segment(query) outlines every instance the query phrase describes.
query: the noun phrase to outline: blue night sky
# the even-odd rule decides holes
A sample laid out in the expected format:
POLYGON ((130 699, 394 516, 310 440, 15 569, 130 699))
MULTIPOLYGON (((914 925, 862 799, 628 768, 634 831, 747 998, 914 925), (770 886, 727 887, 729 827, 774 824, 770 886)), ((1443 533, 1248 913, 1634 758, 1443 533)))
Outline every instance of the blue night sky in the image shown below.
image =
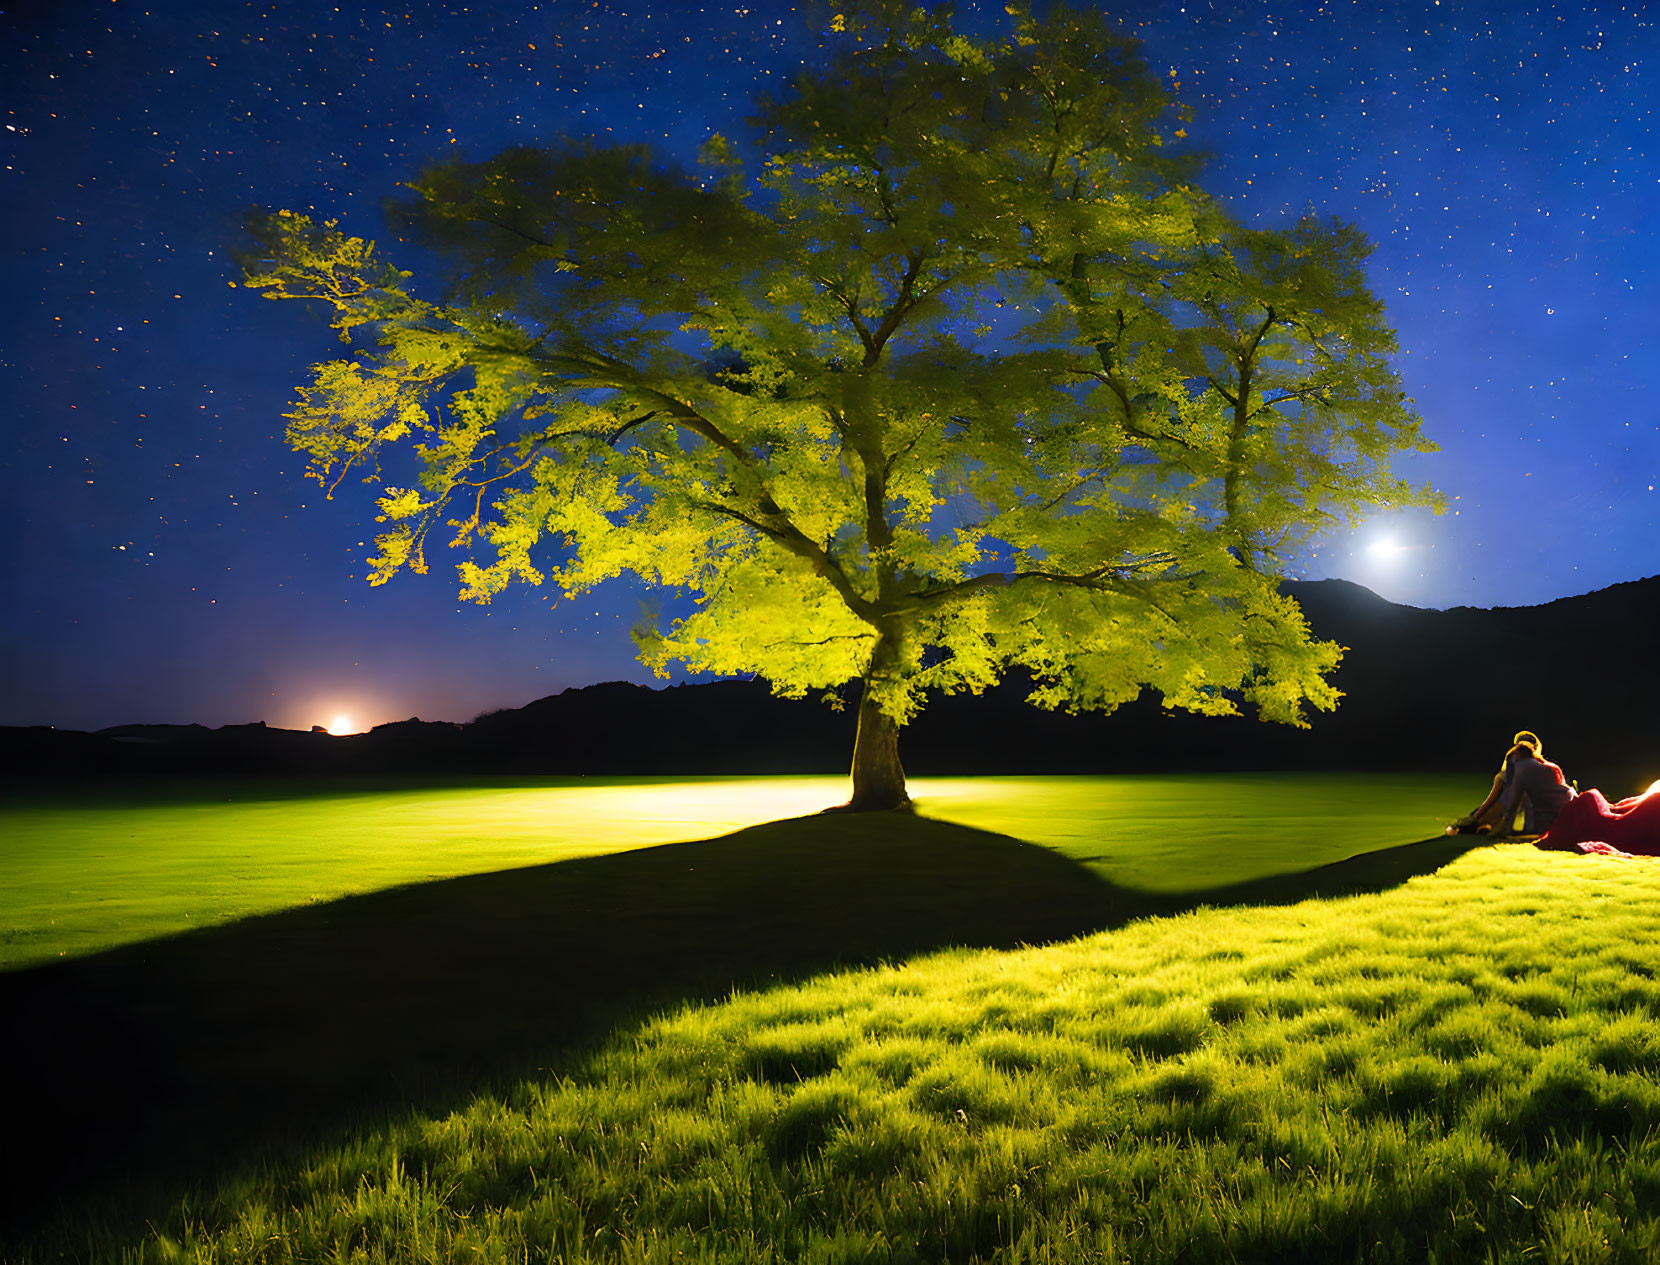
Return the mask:
MULTIPOLYGON (((643 594, 625 585, 556 607, 532 590, 486 608, 460 607, 445 569, 371 590, 360 578, 374 527, 369 499, 324 501, 281 442, 284 412, 308 366, 338 347, 325 323, 230 286, 240 214, 252 204, 338 217, 349 232, 381 236, 380 200, 436 155, 484 155, 561 132, 651 140, 685 157, 713 130, 739 134, 752 92, 782 85, 817 46, 790 6, 557 0, 538 5, 413 3, 389 9, 296 0, 259 4, 67 0, 4 14, 5 295, 0 373, 8 431, 0 723, 89 728, 131 722, 267 723, 302 728, 348 714, 355 728, 406 717, 458 720, 596 680, 646 679, 627 638, 643 594)), ((1654 143, 1660 37, 1643 4, 1390 3, 1139 3, 1114 9, 1197 112, 1192 139, 1215 155, 1204 183, 1244 219, 1275 224, 1308 207, 1357 221, 1377 244, 1371 277, 1400 336, 1404 377, 1439 451, 1404 467, 1449 495, 1449 513, 1388 516, 1321 542, 1300 574, 1352 578, 1394 601, 1432 607, 1534 604, 1660 573, 1660 347, 1660 165, 1654 143)), ((984 32, 1002 18, 1002 2, 958 5, 961 26, 984 32)))

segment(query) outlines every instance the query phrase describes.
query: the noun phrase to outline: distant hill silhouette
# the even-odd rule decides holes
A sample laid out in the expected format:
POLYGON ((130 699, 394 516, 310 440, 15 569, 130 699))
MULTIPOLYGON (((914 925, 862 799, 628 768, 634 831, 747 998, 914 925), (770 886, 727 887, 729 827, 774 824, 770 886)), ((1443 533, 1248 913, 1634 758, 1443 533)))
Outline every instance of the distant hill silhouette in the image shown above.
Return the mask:
MULTIPOLYGON (((1167 711, 1148 697, 1106 716, 1044 713, 1024 703, 1025 683, 1013 679, 982 696, 938 697, 901 736, 902 757, 912 774, 1318 769, 1482 770, 1496 764, 1511 733, 1535 729, 1571 775, 1612 784, 1625 775, 1660 776, 1660 576, 1534 607, 1433 611, 1397 605, 1346 581, 1287 582, 1317 634, 1349 648, 1333 680, 1346 696, 1336 712, 1313 717, 1311 728, 1299 731, 1246 718, 1207 718, 1167 711)), ((347 737, 252 726, 130 725, 88 733, 40 728, 0 728, 0 757, 14 775, 143 774, 237 775, 311 774, 840 772, 847 767, 853 736, 853 708, 837 713, 819 702, 778 700, 761 681, 726 680, 656 689, 618 682, 573 689, 463 724, 412 719, 347 737)))

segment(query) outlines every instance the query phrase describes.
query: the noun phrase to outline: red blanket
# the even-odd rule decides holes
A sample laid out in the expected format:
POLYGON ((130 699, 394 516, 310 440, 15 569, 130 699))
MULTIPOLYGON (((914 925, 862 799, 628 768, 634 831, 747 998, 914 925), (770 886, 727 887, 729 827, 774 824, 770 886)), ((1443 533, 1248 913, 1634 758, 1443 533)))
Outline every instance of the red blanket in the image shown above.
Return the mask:
POLYGON ((1591 788, 1566 804, 1548 831, 1537 843, 1538 847, 1612 855, 1643 855, 1660 856, 1660 791, 1611 803, 1597 790, 1591 788))

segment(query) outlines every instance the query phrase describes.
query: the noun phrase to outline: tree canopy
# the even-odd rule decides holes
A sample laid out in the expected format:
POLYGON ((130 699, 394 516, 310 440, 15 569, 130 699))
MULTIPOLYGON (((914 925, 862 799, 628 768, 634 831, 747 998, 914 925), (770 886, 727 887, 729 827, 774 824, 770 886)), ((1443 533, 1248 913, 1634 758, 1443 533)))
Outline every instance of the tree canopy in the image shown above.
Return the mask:
POLYGON ((328 303, 346 354, 316 366, 289 418, 288 440, 332 492, 349 475, 377 485, 383 523, 370 582, 427 568, 435 541, 457 548, 462 596, 484 603, 513 584, 553 584, 572 597, 625 572, 696 596, 694 614, 636 634, 642 659, 657 670, 760 674, 786 696, 862 682, 852 805, 881 808, 906 802, 896 733, 934 691, 983 690, 1014 665, 1030 673, 1038 706, 1110 709, 1153 688, 1170 707, 1304 724, 1306 708, 1331 709, 1338 647, 1317 641, 1278 582, 1287 558, 1314 533, 1379 507, 1436 502, 1390 471, 1396 453, 1430 450, 1391 361, 1397 345, 1363 271, 1370 246, 1357 228, 1311 215, 1273 232, 1235 224, 1195 186, 1194 163, 1170 156, 1186 117, 1128 39, 1093 12, 1016 13, 999 39, 956 34, 948 12, 879 2, 831 21, 824 62, 757 107, 745 142, 713 135, 692 171, 636 146, 577 139, 431 167, 391 205, 393 228, 442 264, 422 286, 367 241, 289 211, 256 217, 244 283, 271 298, 328 303))

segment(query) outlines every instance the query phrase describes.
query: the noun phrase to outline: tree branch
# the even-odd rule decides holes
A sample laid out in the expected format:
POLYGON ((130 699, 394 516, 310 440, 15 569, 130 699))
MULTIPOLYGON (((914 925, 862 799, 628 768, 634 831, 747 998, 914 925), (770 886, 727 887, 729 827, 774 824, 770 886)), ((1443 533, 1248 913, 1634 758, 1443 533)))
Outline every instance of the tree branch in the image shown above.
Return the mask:
POLYGON ((901 280, 900 291, 882 322, 866 343, 865 368, 874 365, 886 343, 904 318, 915 304, 914 287, 927 255, 923 250, 913 250, 907 254, 907 268, 901 280))
POLYGON ((905 604, 908 609, 921 609, 937 606, 951 600, 989 589, 1009 587, 1017 583, 1036 582, 1083 588, 1096 591, 1135 592, 1134 583, 1187 581, 1195 577, 1189 574, 1150 576, 1143 573, 1170 569, 1175 560, 1171 555, 1159 554, 1136 562, 1109 564, 1076 574, 1039 570, 1012 573, 992 572, 926 591, 907 595, 905 604))
MULTIPOLYGON (((492 225, 531 244, 542 248, 553 254, 558 254, 558 249, 554 244, 505 222, 490 216, 475 213, 468 217, 478 222, 492 225)), ((580 264, 579 260, 566 255, 563 261, 572 264, 580 264)))
POLYGON ((768 523, 735 507, 708 501, 690 501, 690 505, 743 523, 794 555, 809 563, 817 574, 826 580, 842 599, 852 614, 875 628, 879 628, 881 613, 876 605, 860 595, 839 564, 827 550, 813 541, 786 519, 782 525, 768 523))
POLYGON ((1285 402, 1292 401, 1305 402, 1311 398, 1317 398, 1324 392, 1325 388, 1309 387, 1288 392, 1270 399, 1264 399, 1257 411, 1285 402))
POLYGON ((1237 409, 1239 405, 1238 398, 1227 390, 1214 376, 1207 375, 1205 381, 1220 394, 1230 407, 1237 409))
POLYGON ((1251 341, 1249 346, 1244 352, 1241 358, 1242 365, 1247 361, 1254 363, 1259 346, 1268 331, 1276 322, 1277 318, 1274 310, 1271 306, 1266 309, 1266 315, 1262 324, 1257 330, 1251 341))
POLYGON ((768 642, 765 648, 770 649, 785 647, 823 646, 842 641, 866 641, 871 634, 867 633, 858 634, 839 634, 816 640, 809 641, 797 640, 768 642))
POLYGON ((624 423, 610 434, 607 440, 607 446, 614 448, 623 436, 632 429, 649 421, 658 415, 658 410, 651 410, 624 423))

